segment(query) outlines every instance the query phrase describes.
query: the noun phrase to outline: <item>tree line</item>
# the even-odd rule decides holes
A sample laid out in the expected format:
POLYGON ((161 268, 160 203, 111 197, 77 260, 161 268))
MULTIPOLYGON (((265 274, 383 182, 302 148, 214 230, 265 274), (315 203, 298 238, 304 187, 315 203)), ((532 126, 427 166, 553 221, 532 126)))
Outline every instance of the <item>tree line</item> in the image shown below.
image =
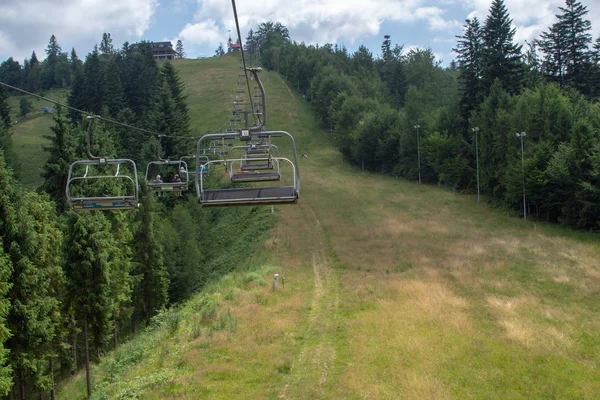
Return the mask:
POLYGON ((292 41, 286 28, 278 23, 263 23, 248 35, 245 45, 249 53, 259 46, 263 66, 281 73, 312 105, 317 116, 331 135, 346 160, 367 170, 391 174, 415 181, 420 174, 424 182, 444 185, 458 191, 475 192, 477 184, 477 157, 481 191, 491 203, 523 213, 521 197, 524 189, 527 194, 527 213, 549 221, 560 222, 582 229, 598 229, 600 212, 600 138, 599 131, 600 111, 597 100, 600 96, 600 37, 592 44, 591 22, 585 18, 589 10, 578 0, 566 0, 564 7, 559 7, 555 23, 537 39, 527 43, 526 50, 514 41, 515 30, 503 0, 494 0, 483 24, 476 18, 466 21, 462 35, 458 36, 455 51, 457 58, 444 67, 430 49, 413 49, 405 53, 402 45, 393 45, 389 34, 384 37, 380 54, 377 58, 363 45, 351 55, 345 47, 329 44, 312 46, 292 41), (519 135, 525 131, 523 161, 519 135), (475 134, 479 134, 477 155, 475 134))
MULTIPOLYGON (((267 211, 253 208, 230 210, 200 210, 194 195, 157 197, 147 192, 141 178, 141 207, 136 211, 103 213, 96 211, 78 213, 68 210, 65 197, 68 169, 73 161, 87 158, 85 139, 88 122, 80 113, 57 106, 46 149, 48 159, 41 171, 44 184, 36 191, 26 191, 20 185, 12 169, 28 167, 7 155, 14 154, 7 124, 0 124, 0 394, 13 398, 54 397, 54 383, 85 367, 88 378, 88 397, 93 387, 89 364, 148 323, 165 308, 182 302, 213 279, 240 265, 273 224, 267 211)), ((174 137, 190 133, 188 109, 184 85, 172 63, 156 64, 148 44, 143 43, 134 52, 126 42, 119 51, 105 41, 87 55, 73 76, 68 102, 69 106, 166 136, 162 142, 162 156, 188 154, 190 143, 174 137)), ((100 120, 92 128, 92 152, 106 156, 131 158, 141 167, 158 156, 159 144, 156 135, 100 120)), ((101 190, 119 190, 118 183, 102 183, 101 190)), ((6 98, 1 97, 0 108, 10 113, 6 98)))

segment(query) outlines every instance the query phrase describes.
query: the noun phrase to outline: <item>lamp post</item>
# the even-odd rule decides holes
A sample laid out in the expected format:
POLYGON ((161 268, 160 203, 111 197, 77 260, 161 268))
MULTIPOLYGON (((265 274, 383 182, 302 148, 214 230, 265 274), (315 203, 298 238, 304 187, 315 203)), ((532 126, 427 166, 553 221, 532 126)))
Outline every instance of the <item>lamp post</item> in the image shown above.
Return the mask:
POLYGON ((416 128, 417 134, 417 143, 418 163, 418 175, 419 179, 418 180, 419 184, 421 184, 421 177, 420 158, 420 144, 419 131, 420 125, 414 125, 415 130, 416 128))
POLYGON ((526 135, 526 132, 522 132, 520 133, 516 133, 516 136, 520 138, 521 142, 522 158, 522 174, 523 196, 523 216, 525 222, 526 220, 526 213, 527 215, 526 207, 525 186, 525 181, 524 160, 524 147, 523 140, 526 135))
POLYGON ((480 191, 479 170, 478 149, 478 137, 479 127, 478 127, 471 128, 475 135, 476 147, 476 159, 477 179, 477 201, 479 204, 480 200, 480 191))

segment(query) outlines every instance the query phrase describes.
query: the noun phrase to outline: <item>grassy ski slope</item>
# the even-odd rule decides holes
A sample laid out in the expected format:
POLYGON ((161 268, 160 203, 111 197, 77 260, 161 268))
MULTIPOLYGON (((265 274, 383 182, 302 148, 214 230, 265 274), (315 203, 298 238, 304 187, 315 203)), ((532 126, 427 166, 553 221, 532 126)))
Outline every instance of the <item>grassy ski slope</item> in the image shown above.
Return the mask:
MULTIPOLYGON (((310 156, 301 160, 302 187, 299 205, 277 208, 278 224, 262 247, 234 272, 226 276, 176 311, 163 314, 152 329, 125 344, 93 368, 96 399, 233 399, 315 399, 534 398, 597 398, 600 388, 600 247, 595 237, 541 224, 526 223, 476 204, 472 196, 457 195, 438 188, 357 171, 345 164, 313 117, 307 104, 274 73, 264 72, 263 77, 268 96, 269 128, 287 130, 295 136, 301 152, 310 156), (272 273, 285 275, 285 288, 274 292, 271 287, 272 273)), ((227 116, 237 83, 238 59, 231 56, 218 59, 181 61, 176 64, 187 87, 194 128, 200 133, 218 128, 227 116)), ((85 395, 84 371, 61 389, 58 398, 71 399, 85 395)))

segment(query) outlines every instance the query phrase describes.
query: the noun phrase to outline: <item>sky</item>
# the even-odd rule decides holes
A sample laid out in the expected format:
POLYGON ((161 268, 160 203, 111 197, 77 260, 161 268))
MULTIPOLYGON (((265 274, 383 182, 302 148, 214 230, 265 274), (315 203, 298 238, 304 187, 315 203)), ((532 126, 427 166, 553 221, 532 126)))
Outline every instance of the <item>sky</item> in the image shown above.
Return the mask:
MULTIPOLYGON (((221 42, 225 45, 230 34, 235 40, 235 26, 231 2, 227 0, 120 0, 115 2, 102 0, 0 0, 0 62, 11 56, 21 62, 34 51, 41 60, 50 37, 53 33, 64 51, 76 50, 81 59, 100 41, 103 32, 110 33, 115 47, 120 47, 126 41, 133 43, 141 40, 154 41, 182 41, 188 58, 212 56, 221 42)), ((492 0, 237 0, 236 4, 243 38, 262 21, 278 21, 288 27, 292 40, 309 44, 331 43, 345 46, 352 53, 364 44, 375 56, 379 54, 384 35, 391 35, 392 44, 404 45, 405 52, 414 47, 431 48, 439 59, 446 65, 456 56, 451 52, 456 43, 455 36, 461 34, 465 19, 476 16, 483 22, 487 15, 492 0)), ((559 6, 564 5, 564 0, 504 0, 517 31, 515 39, 521 43, 535 38, 553 23, 559 6)), ((600 0, 582 0, 589 10, 588 19, 592 22, 594 39, 600 35, 600 0)))

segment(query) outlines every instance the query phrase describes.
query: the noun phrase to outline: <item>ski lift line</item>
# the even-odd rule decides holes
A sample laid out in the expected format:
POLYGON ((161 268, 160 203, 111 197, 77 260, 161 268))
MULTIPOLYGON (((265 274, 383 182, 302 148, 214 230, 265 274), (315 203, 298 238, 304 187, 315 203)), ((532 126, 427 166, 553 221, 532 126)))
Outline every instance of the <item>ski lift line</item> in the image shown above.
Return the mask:
MULTIPOLYGON (((248 94, 250 99, 251 109, 254 110, 254 107, 252 97, 252 93, 250 87, 250 79, 249 81, 246 65, 244 52, 243 45, 240 28, 238 18, 235 0, 232 0, 232 4, 237 33, 240 44, 240 49, 244 72, 248 90, 248 94)), ((256 119, 256 116, 253 117, 256 119)), ((260 116, 259 121, 260 123, 260 116)))
MULTIPOLYGON (((28 95, 42 100, 47 101, 60 106, 77 112, 92 118, 96 118, 101 120, 107 122, 111 123, 142 132, 147 133, 158 136, 163 135, 146 129, 137 127, 124 123, 110 119, 94 114, 90 112, 81 110, 76 108, 49 98, 36 94, 30 92, 25 90, 5 83, 0 80, 0 85, 16 91, 21 92, 28 95)), ((170 139, 191 139, 197 140, 200 136, 193 137, 189 136, 164 136, 170 139)))

